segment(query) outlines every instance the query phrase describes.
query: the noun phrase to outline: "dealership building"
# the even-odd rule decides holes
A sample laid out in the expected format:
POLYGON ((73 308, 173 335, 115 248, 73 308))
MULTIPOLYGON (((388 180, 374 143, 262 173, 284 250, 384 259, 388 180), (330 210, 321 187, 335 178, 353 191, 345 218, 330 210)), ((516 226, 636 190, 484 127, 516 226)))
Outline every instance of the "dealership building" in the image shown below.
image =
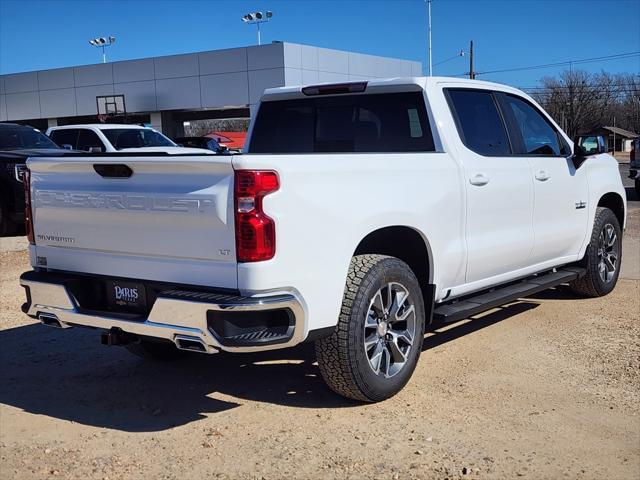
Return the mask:
POLYGON ((172 137, 183 135, 183 123, 192 120, 249 117, 253 107, 259 100, 264 89, 273 87, 330 82, 360 81, 374 78, 422 75, 422 66, 419 62, 282 42, 264 45, 140 59, 4 75, 0 75, 0 121, 24 123, 42 129, 52 126, 82 123, 95 123, 99 120, 98 103, 111 96, 123 96, 126 115, 113 119, 129 123, 148 123, 172 137))

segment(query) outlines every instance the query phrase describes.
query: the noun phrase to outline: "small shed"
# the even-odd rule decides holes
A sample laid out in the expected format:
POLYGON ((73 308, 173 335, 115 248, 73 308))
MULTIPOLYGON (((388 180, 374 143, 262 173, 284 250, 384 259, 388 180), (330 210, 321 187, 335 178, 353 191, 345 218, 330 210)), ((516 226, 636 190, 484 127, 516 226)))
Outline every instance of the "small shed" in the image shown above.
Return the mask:
POLYGON ((603 126, 592 131, 590 134, 599 135, 603 136, 607 142, 608 150, 611 151, 630 152, 632 147, 633 140, 640 137, 640 135, 636 133, 628 131, 618 127, 608 126, 603 126))

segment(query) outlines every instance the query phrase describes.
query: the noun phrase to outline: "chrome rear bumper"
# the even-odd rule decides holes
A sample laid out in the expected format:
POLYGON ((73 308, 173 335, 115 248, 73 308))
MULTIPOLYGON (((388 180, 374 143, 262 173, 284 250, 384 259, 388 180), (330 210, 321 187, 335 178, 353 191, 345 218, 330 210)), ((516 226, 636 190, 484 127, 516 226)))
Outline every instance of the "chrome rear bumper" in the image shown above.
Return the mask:
POLYGON ((26 272, 19 281, 27 291, 27 301, 23 306, 23 311, 31 317, 40 319, 45 324, 62 328, 77 326, 91 327, 106 330, 118 329, 124 332, 143 337, 149 337, 171 341, 179 345, 180 341, 190 340, 202 342, 205 353, 215 353, 220 350, 235 352, 251 352, 291 347, 303 341, 305 334, 305 317, 301 302, 291 293, 272 295, 245 297, 173 290, 167 291, 166 295, 159 294, 145 319, 129 319, 106 314, 83 311, 71 292, 63 282, 42 280, 38 278, 37 272, 26 272), (227 346, 208 325, 207 314, 211 312, 264 312, 278 310, 287 310, 293 319, 293 330, 286 340, 280 343, 257 344, 249 346, 227 346))

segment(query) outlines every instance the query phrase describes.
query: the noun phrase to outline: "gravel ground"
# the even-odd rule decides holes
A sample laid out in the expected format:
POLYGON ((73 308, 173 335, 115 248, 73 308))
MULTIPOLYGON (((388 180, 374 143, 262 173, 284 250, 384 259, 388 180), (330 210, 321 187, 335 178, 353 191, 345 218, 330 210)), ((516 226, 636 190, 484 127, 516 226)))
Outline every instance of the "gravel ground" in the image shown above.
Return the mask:
MULTIPOLYGON (((19 312, 24 296, 16 278, 29 267, 26 252, 0 238, 0 479, 75 478, 79 479, 288 478, 430 478, 640 479, 640 288, 634 256, 625 254, 625 277, 610 296, 599 299, 578 299, 561 287, 428 334, 421 359, 411 382, 398 396, 377 405, 361 405, 338 398, 323 385, 310 347, 257 355, 194 356, 175 364, 147 363, 116 347, 100 346, 97 332, 81 329, 60 331, 39 326, 19 312)), ((633 206, 625 241, 626 252, 640 249, 640 210, 633 206)))

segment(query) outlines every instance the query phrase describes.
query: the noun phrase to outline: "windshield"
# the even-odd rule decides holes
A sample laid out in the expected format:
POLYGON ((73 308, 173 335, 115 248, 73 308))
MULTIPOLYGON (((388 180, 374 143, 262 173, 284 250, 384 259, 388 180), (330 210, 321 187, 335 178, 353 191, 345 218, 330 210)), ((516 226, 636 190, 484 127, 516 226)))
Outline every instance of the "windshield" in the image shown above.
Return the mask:
POLYGON ((18 127, 14 128, 0 128, 0 150, 33 149, 60 149, 55 143, 39 131, 35 129, 25 127, 23 128, 18 127))
POLYGON ((119 150, 129 148, 154 147, 173 147, 177 145, 160 133, 150 129, 101 129, 102 133, 104 134, 115 149, 119 150))

